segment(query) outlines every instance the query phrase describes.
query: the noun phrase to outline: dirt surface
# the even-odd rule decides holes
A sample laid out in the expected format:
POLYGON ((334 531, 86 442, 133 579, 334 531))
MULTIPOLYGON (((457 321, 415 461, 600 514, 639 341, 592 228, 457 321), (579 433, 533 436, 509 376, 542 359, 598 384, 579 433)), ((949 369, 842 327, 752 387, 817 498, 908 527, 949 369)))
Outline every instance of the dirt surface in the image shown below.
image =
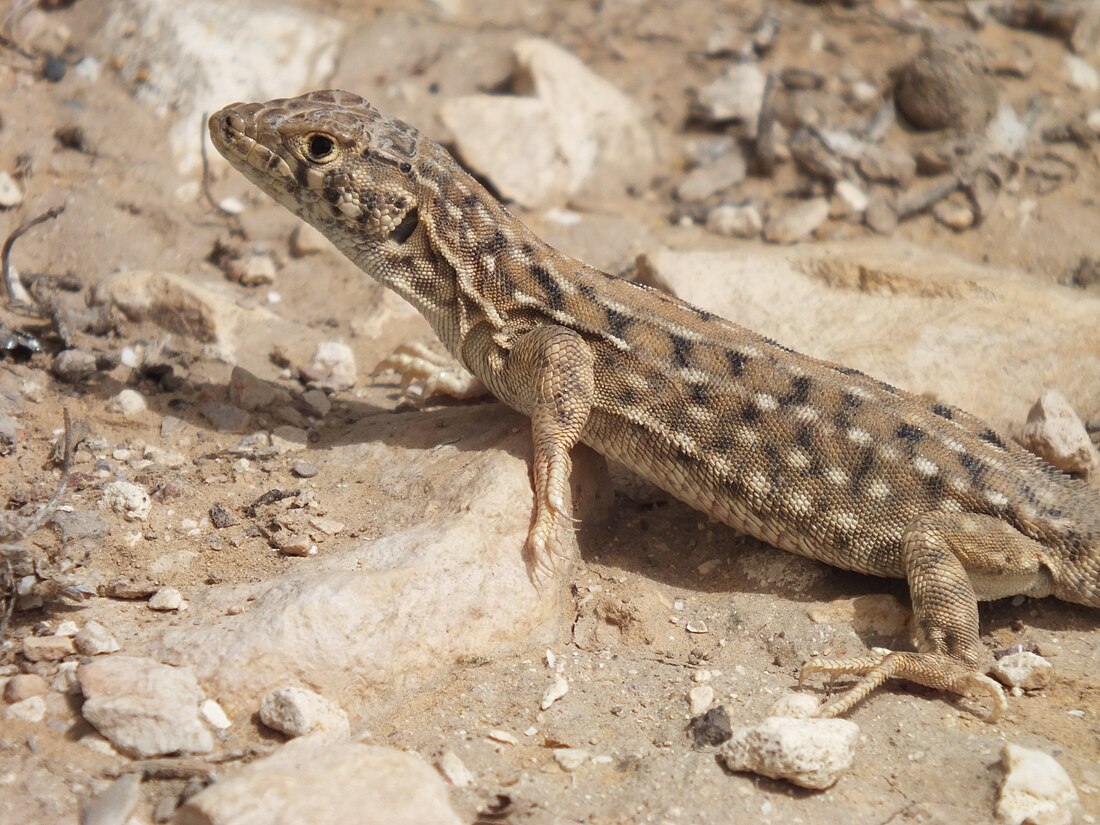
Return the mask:
MULTIPOLYGON (((0 45, 0 170, 14 175, 27 200, 0 213, 0 235, 56 205, 66 210, 20 238, 11 258, 26 282, 37 272, 73 282, 47 291, 74 328, 71 344, 108 367, 73 383, 53 374, 58 326, 27 310, 0 309, 4 327, 38 337, 44 353, 12 346, 0 354, 0 387, 21 430, 0 452, 0 500, 8 517, 31 516, 58 488, 65 409, 82 436, 61 505, 104 518, 106 534, 74 539, 47 527, 19 541, 36 561, 38 607, 13 612, 0 655, 5 675, 31 670, 55 678, 57 662, 26 662, 21 640, 67 621, 102 620, 123 644, 191 618, 102 595, 112 579, 149 580, 191 594, 209 585, 262 582, 312 560, 276 552, 249 505, 268 489, 307 489, 343 530, 316 543, 322 555, 415 523, 431 511, 432 478, 416 490, 377 487, 374 474, 302 477, 294 463, 317 461, 356 438, 365 420, 387 421, 424 445, 493 425, 524 430, 525 421, 497 404, 453 403, 408 410, 391 374, 371 375, 373 367, 403 341, 427 339, 429 328, 330 249, 296 258, 287 245, 297 220, 218 166, 211 184, 215 200, 235 195, 246 205, 239 218, 218 213, 201 195, 194 176, 177 173, 166 145, 167 120, 135 100, 136 84, 98 38, 109 4, 79 0, 44 15, 71 32, 67 75, 55 83, 42 75, 41 53, 0 45), (248 432, 306 423, 308 450, 279 452, 214 429, 200 411, 205 400, 224 401, 235 364, 297 394, 318 341, 349 341, 360 368, 356 387, 332 392, 328 415, 257 413, 248 432), (113 314, 99 328, 81 329, 90 288, 114 272, 167 271, 214 291, 228 312, 249 320, 231 349, 113 314), (211 258, 217 244, 271 256, 278 270, 273 285, 232 283, 211 258), (152 494, 155 515, 139 523, 101 506, 103 484, 122 474, 152 494), (143 393, 149 409, 134 415, 111 411, 110 401, 127 386, 143 393), (89 54, 103 66, 94 84, 74 77, 74 65, 89 54), (233 513, 239 525, 221 532, 209 524, 215 504, 233 513), (117 362, 127 345, 144 356, 141 367, 117 362), (82 586, 97 596, 66 599, 82 586)), ((516 655, 448 662, 346 708, 364 740, 416 751, 430 760, 454 750, 477 779, 452 799, 466 821, 617 823, 822 822, 983 822, 993 819, 1004 742, 1036 747, 1056 756, 1078 787, 1087 822, 1100 815, 1100 614, 1049 600, 1008 600, 983 607, 983 641, 991 651, 1023 644, 1053 661, 1056 678, 1047 689, 1010 699, 1009 717, 988 726, 976 704, 893 684, 850 714, 863 730, 854 768, 832 789, 819 793, 720 768, 712 748, 695 749, 689 731, 688 690, 708 681, 737 724, 757 721, 776 698, 793 689, 804 657, 908 644, 904 631, 882 636, 875 622, 815 621, 834 601, 885 593, 909 604, 904 584, 858 577, 773 551, 633 482, 619 478, 612 515, 581 533, 582 560, 560 587, 563 605, 549 646, 570 684, 568 698, 541 712, 538 703, 552 679, 541 642, 516 655), (564 745, 608 757, 568 773, 552 757, 564 745), (515 745, 489 739, 493 728, 513 733, 515 745), (705 633, 684 632, 689 621, 705 623, 705 633)), ((921 26, 968 33, 995 57, 1027 68, 995 75, 1002 100, 1021 112, 1037 107, 1041 137, 1011 163, 995 205, 979 225, 957 232, 924 213, 901 223, 891 237, 1085 290, 1100 253, 1100 141, 1084 127, 1077 140, 1054 141, 1054 133, 1100 106, 1097 90, 1072 90, 1065 80, 1066 43, 1056 36, 989 23, 975 30, 960 3, 630 2, 617 3, 489 2, 448 17, 431 3, 304 2, 300 6, 344 20, 350 32, 390 32, 394 62, 379 54, 344 54, 335 81, 437 135, 440 122, 417 119, 447 96, 492 90, 509 72, 508 44, 521 35, 542 35, 569 50, 639 103, 654 126, 662 160, 653 186, 568 228, 538 212, 521 217, 566 251, 618 272, 655 241, 681 248, 719 247, 726 242, 691 222, 699 210, 676 200, 689 139, 722 133, 691 116, 694 91, 713 80, 730 58, 707 56, 706 43, 721 29, 740 45, 767 14, 778 32, 759 58, 764 69, 802 68, 822 79, 804 103, 854 119, 840 102, 840 78, 859 76, 880 90, 890 86, 890 69, 920 48, 921 26), (463 45, 485 50, 465 76, 446 56, 463 45)), ((77 697, 52 692, 46 722, 0 720, 0 822, 70 822, 123 761, 111 751, 89 747, 77 697)), ((820 186, 788 161, 739 183, 738 199, 769 203, 820 186)), ((218 748, 229 753, 269 745, 278 738, 244 713, 218 748)), ((144 782, 135 821, 152 822, 157 801, 193 791, 183 778, 144 782)), ((885 142, 915 152, 945 139, 895 124, 885 142)), ((831 219, 815 233, 818 239, 871 237, 859 221, 831 219)))

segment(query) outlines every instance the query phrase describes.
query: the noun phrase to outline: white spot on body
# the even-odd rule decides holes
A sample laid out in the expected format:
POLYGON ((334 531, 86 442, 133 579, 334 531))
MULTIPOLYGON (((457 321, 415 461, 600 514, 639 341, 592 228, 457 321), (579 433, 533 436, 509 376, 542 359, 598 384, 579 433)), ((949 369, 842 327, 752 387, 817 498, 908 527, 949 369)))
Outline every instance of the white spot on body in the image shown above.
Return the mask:
POLYGON ((940 510, 946 512, 957 513, 962 512, 962 505, 955 499, 947 498, 940 501, 938 506, 940 510))
POLYGON ((847 484, 850 478, 848 474, 839 468, 831 467, 827 469, 825 474, 829 481, 839 486, 843 486, 847 484))
POLYGON ((736 442, 743 446, 752 446, 757 443, 758 437, 755 431, 747 427, 738 427, 733 433, 733 437, 736 442))
POLYGON ((913 462, 914 468, 918 474, 927 477, 933 477, 939 473, 939 466, 924 456, 917 456, 913 462))
POLYGON ((1008 504, 1008 499, 1006 495, 999 491, 990 489, 985 492, 985 496, 989 503, 997 507, 1002 507, 1008 504))
POLYGON ((757 406, 760 410, 769 412, 777 409, 778 403, 772 395, 765 393, 758 393, 754 396, 754 400, 757 406))
POLYGON ((345 200, 340 203, 338 208, 344 215, 350 218, 356 218, 361 214, 362 210, 358 204, 345 200))
POLYGON ((789 495, 786 502, 787 506, 791 513, 797 516, 804 516, 808 515, 812 512, 813 506, 812 499, 805 493, 801 491, 795 491, 789 495))
POLYGON ((802 423, 815 423, 819 418, 819 413, 813 407, 807 406, 800 406, 795 409, 794 414, 795 419, 802 423))
POLYGON ((832 513, 827 516, 828 521, 838 530, 850 533, 858 530, 860 523, 858 518, 855 514, 845 511, 832 513))
POLYGON ((810 459, 806 452, 797 448, 789 451, 786 455, 786 460, 789 466, 798 469, 802 469, 808 467, 810 463, 810 459))
POLYGON ((870 433, 860 428, 850 428, 847 433, 848 439, 854 443, 864 445, 870 443, 871 439, 870 433))
POLYGON ((952 476, 948 481, 948 485, 957 492, 962 493, 968 492, 970 488, 969 482, 961 476, 952 476))
POLYGON ((751 472, 746 477, 746 485, 749 491, 762 498, 766 497, 770 493, 772 489, 771 483, 765 474, 758 472, 751 472))
POLYGON ((877 500, 883 500, 889 497, 891 493, 891 488, 884 482, 876 480, 869 485, 867 491, 869 496, 877 500))

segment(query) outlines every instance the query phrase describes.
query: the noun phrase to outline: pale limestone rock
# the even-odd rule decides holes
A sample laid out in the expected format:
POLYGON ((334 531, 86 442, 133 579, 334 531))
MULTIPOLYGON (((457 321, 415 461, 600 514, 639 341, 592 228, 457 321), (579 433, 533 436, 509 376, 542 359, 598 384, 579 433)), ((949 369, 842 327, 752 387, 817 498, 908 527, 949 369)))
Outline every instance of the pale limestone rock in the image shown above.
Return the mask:
POLYGON ((1057 760, 1045 753, 1009 743, 1004 746, 1001 757, 1006 772, 997 803, 997 813, 1000 819, 1010 825, 1070 825, 1078 808, 1078 795, 1072 780, 1057 760))
POLYGON ((135 390, 126 387, 113 397, 108 404, 108 411, 120 413, 127 416, 136 416, 147 409, 147 404, 142 394, 135 390))
POLYGON ((568 693, 569 685, 567 681, 561 674, 557 674, 554 680, 544 693, 540 705, 540 710, 546 710, 552 706, 555 702, 562 698, 568 693))
POLYGON ((1068 83, 1072 89, 1083 91, 1094 92, 1100 89, 1100 72, 1080 56, 1070 54, 1066 54, 1063 58, 1064 67, 1068 83))
POLYGON ((912 155, 902 148, 873 145, 867 148, 858 165, 860 173, 870 181, 890 183, 905 186, 912 181, 916 173, 916 163, 912 155))
POLYGON ((791 693, 783 696, 774 702, 767 712, 766 717, 786 717, 802 719, 812 718, 820 706, 819 701, 812 695, 805 693, 791 693))
POLYGON ((317 693, 308 689, 292 686, 283 686, 270 691, 261 698, 259 712, 261 720, 264 724, 293 738, 316 733, 322 734, 328 738, 343 739, 350 735, 349 721, 346 712, 338 705, 317 693))
POLYGON ((809 617, 816 624, 832 624, 849 627, 857 634, 872 634, 879 637, 889 638, 904 637, 908 630, 912 611, 891 594, 869 594, 848 599, 835 600, 810 609, 809 617))
POLYGON ((472 773, 459 757, 452 750, 447 750, 441 756, 438 765, 439 770, 448 781, 456 787, 461 788, 469 787, 475 781, 472 773))
POLYGON ((549 41, 534 38, 522 40, 515 45, 516 68, 515 91, 531 96, 473 96, 453 98, 441 106, 440 117, 454 135, 460 156, 492 182, 502 196, 534 208, 576 195, 606 199, 624 191, 646 187, 656 159, 654 142, 644 118, 634 103, 609 82, 591 72, 580 60, 549 41))
POLYGON ((1049 684, 1053 673, 1053 665, 1046 659, 1034 653, 1025 651, 1007 655, 997 660, 991 670, 992 675, 1007 686, 1027 690, 1038 690, 1049 684))
POLYGON ((834 187, 834 194, 843 206, 843 214, 862 215, 868 207, 869 199, 866 193, 857 185, 847 180, 838 180, 834 187))
POLYGON ((195 172, 200 168, 201 160, 195 129, 202 116, 234 100, 263 100, 285 95, 290 90, 317 88, 333 70, 344 24, 333 18, 288 7, 238 4, 227 5, 216 0, 125 0, 111 5, 112 12, 98 37, 105 51, 118 61, 124 81, 134 84, 136 98, 154 109, 171 113, 172 124, 168 136, 181 173, 195 172))
POLYGON ((356 364, 354 354, 349 346, 340 341, 322 341, 317 346, 312 360, 310 369, 315 371, 320 377, 318 383, 336 390, 348 389, 354 386, 357 380, 356 364))
POLYGON ((18 185, 9 173, 5 171, 0 171, 0 208, 6 209, 15 207, 21 204, 24 199, 24 194, 18 185))
POLYGON ((160 611, 170 611, 179 610, 183 608, 185 604, 182 594, 177 589, 169 587, 162 587, 155 592, 146 603, 151 610, 160 611))
POLYGON ((195 278, 174 273, 143 270, 135 270, 116 273, 99 282, 92 291, 90 302, 93 306, 110 305, 115 307, 129 320, 137 322, 148 321, 185 338, 213 344, 220 356, 230 361, 234 360, 235 342, 239 336, 270 335, 274 341, 277 334, 277 316, 262 307, 243 309, 237 306, 237 297, 229 283, 200 283, 195 278))
POLYGON ((89 620, 74 638, 75 648, 83 655, 97 655, 117 652, 120 648, 119 643, 107 628, 98 621, 89 620))
POLYGON ((689 709, 689 715, 693 718, 699 716, 708 710, 713 702, 715 697, 715 692, 712 686, 704 684, 696 686, 690 690, 688 695, 689 709))
POLYGON ((45 678, 35 673, 22 673, 12 676, 6 683, 3 693, 5 701, 11 704, 19 703, 33 696, 38 696, 47 693, 49 689, 49 685, 45 678))
POLYGON ((746 137, 755 137, 758 117, 763 103, 766 76, 756 63, 750 62, 730 63, 718 78, 697 91, 697 110, 699 115, 713 123, 736 121, 744 123, 746 137))
POLYGON ((3 710, 3 718, 7 720, 17 720, 35 723, 40 722, 45 719, 47 708, 46 697, 42 695, 35 695, 9 705, 3 710))
MULTIPOLYGON (((353 689, 359 696, 464 656, 493 655, 548 639, 554 632, 554 608, 561 589, 555 586, 534 587, 523 561, 522 550, 529 526, 532 495, 525 454, 530 438, 526 425, 515 414, 492 410, 477 416, 456 413, 448 418, 447 438, 463 442, 462 462, 455 462, 456 447, 403 447, 383 437, 393 425, 384 417, 368 417, 349 433, 348 443, 326 455, 326 474, 363 480, 363 489, 393 491, 389 505, 372 496, 371 507, 389 506, 391 533, 359 544, 350 542, 278 577, 255 584, 211 585, 189 594, 194 623, 165 628, 145 646, 157 659, 190 664, 232 715, 249 715, 264 692, 287 681, 288 675, 307 674, 311 689, 333 697, 353 689), (413 488, 432 501, 430 515, 407 494, 413 488)), ((587 449, 574 451, 574 496, 582 529, 597 529, 612 500, 600 462, 587 449)))
POLYGON ((735 149, 710 162, 692 169, 677 188, 677 198, 683 202, 703 201, 738 183, 745 178, 747 171, 746 161, 739 150, 735 149))
POLYGON ((58 661, 74 653, 75 649, 73 638, 64 636, 51 636, 35 637, 31 636, 23 639, 23 654, 29 661, 58 661))
POLYGON ((454 133, 457 152, 468 166, 492 182, 494 188, 506 200, 531 208, 561 200, 568 190, 568 168, 558 149, 556 136, 545 126, 550 117, 547 103, 535 98, 483 95, 454 98, 445 102, 439 111, 442 122, 454 133))
POLYGON ((383 822, 389 825, 459 825, 462 821, 450 806, 445 782, 418 754, 351 742, 335 743, 309 736, 289 741, 272 756, 251 763, 190 798, 173 819, 175 825, 235 825, 246 822, 324 823, 383 822))
POLYGON ((756 726, 734 730, 732 738, 721 747, 720 756, 729 769, 735 771, 749 771, 776 779, 784 779, 803 787, 818 789, 830 788, 852 764, 860 730, 855 723, 841 719, 797 719, 786 717, 769 717, 756 726))
POLYGON ((517 71, 515 85, 518 92, 529 92, 547 104, 550 119, 549 124, 568 169, 567 193, 591 199, 607 199, 628 191, 642 189, 648 186, 656 161, 655 143, 646 118, 637 105, 615 86, 586 67, 582 61, 549 40, 531 37, 515 44, 517 71))
POLYGON ((976 414, 1002 432, 1010 431, 1044 386, 1057 385, 1078 410, 1100 410, 1100 384, 1090 378, 1100 373, 1100 297, 907 245, 875 240, 796 247, 682 252, 663 249, 647 260, 658 276, 679 297, 807 354, 858 369, 900 388, 928 396, 976 414), (1011 380, 1005 379, 1004 364, 1012 364, 1011 380))
POLYGON ((591 755, 587 750, 578 748, 556 748, 553 752, 554 760, 565 772, 574 772, 590 761, 591 755))
POLYGON ((737 205, 724 204, 716 207, 708 213, 706 221, 706 228, 713 233, 737 238, 751 239, 759 236, 763 228, 763 219, 758 209, 752 205, 737 206, 737 205))
POLYGON ((829 217, 829 204, 827 199, 819 197, 802 201, 769 218, 764 227, 764 239, 772 243, 781 244, 791 244, 808 239, 817 228, 829 217))
POLYGON ((200 703, 199 710, 202 717, 210 726, 216 730, 221 731, 227 730, 233 724, 219 703, 212 699, 206 699, 200 703))
POLYGON ((1098 461, 1097 452, 1084 425, 1070 404, 1062 394, 1054 390, 1045 390, 1029 411, 1022 435, 1022 441, 1026 447, 1063 472, 1079 474, 1087 478, 1095 471, 1098 461))
POLYGON ((133 756, 149 757, 173 753, 206 753, 213 749, 213 737, 199 715, 199 705, 203 697, 192 671, 187 668, 170 666, 150 659, 116 655, 93 660, 80 666, 77 674, 85 700, 82 710, 83 716, 119 749, 133 756))
POLYGON ((84 806, 81 816, 81 825, 118 825, 132 821, 130 816, 140 797, 140 789, 142 778, 139 773, 131 773, 121 776, 112 782, 84 806))

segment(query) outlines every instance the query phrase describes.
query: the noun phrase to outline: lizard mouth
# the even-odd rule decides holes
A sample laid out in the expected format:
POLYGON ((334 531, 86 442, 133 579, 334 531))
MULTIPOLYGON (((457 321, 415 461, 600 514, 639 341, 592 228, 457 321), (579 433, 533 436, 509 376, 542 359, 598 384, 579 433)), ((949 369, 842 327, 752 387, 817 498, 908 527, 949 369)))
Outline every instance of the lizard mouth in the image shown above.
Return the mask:
POLYGON ((253 170, 272 176, 282 175, 289 176, 291 172, 290 167, 280 155, 255 137, 257 122, 254 116, 258 108, 255 104, 234 104, 221 109, 209 118, 208 127, 212 143, 222 156, 242 172, 253 170))

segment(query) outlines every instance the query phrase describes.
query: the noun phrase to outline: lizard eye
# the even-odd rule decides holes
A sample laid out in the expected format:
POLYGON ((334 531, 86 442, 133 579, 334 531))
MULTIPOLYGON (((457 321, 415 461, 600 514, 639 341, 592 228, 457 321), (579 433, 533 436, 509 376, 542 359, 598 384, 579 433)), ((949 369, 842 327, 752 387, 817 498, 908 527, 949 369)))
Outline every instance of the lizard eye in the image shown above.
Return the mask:
POLYGON ((313 134, 308 138, 307 147, 307 151, 311 160, 318 161, 323 161, 328 159, 334 151, 334 141, 328 136, 321 134, 313 134))

